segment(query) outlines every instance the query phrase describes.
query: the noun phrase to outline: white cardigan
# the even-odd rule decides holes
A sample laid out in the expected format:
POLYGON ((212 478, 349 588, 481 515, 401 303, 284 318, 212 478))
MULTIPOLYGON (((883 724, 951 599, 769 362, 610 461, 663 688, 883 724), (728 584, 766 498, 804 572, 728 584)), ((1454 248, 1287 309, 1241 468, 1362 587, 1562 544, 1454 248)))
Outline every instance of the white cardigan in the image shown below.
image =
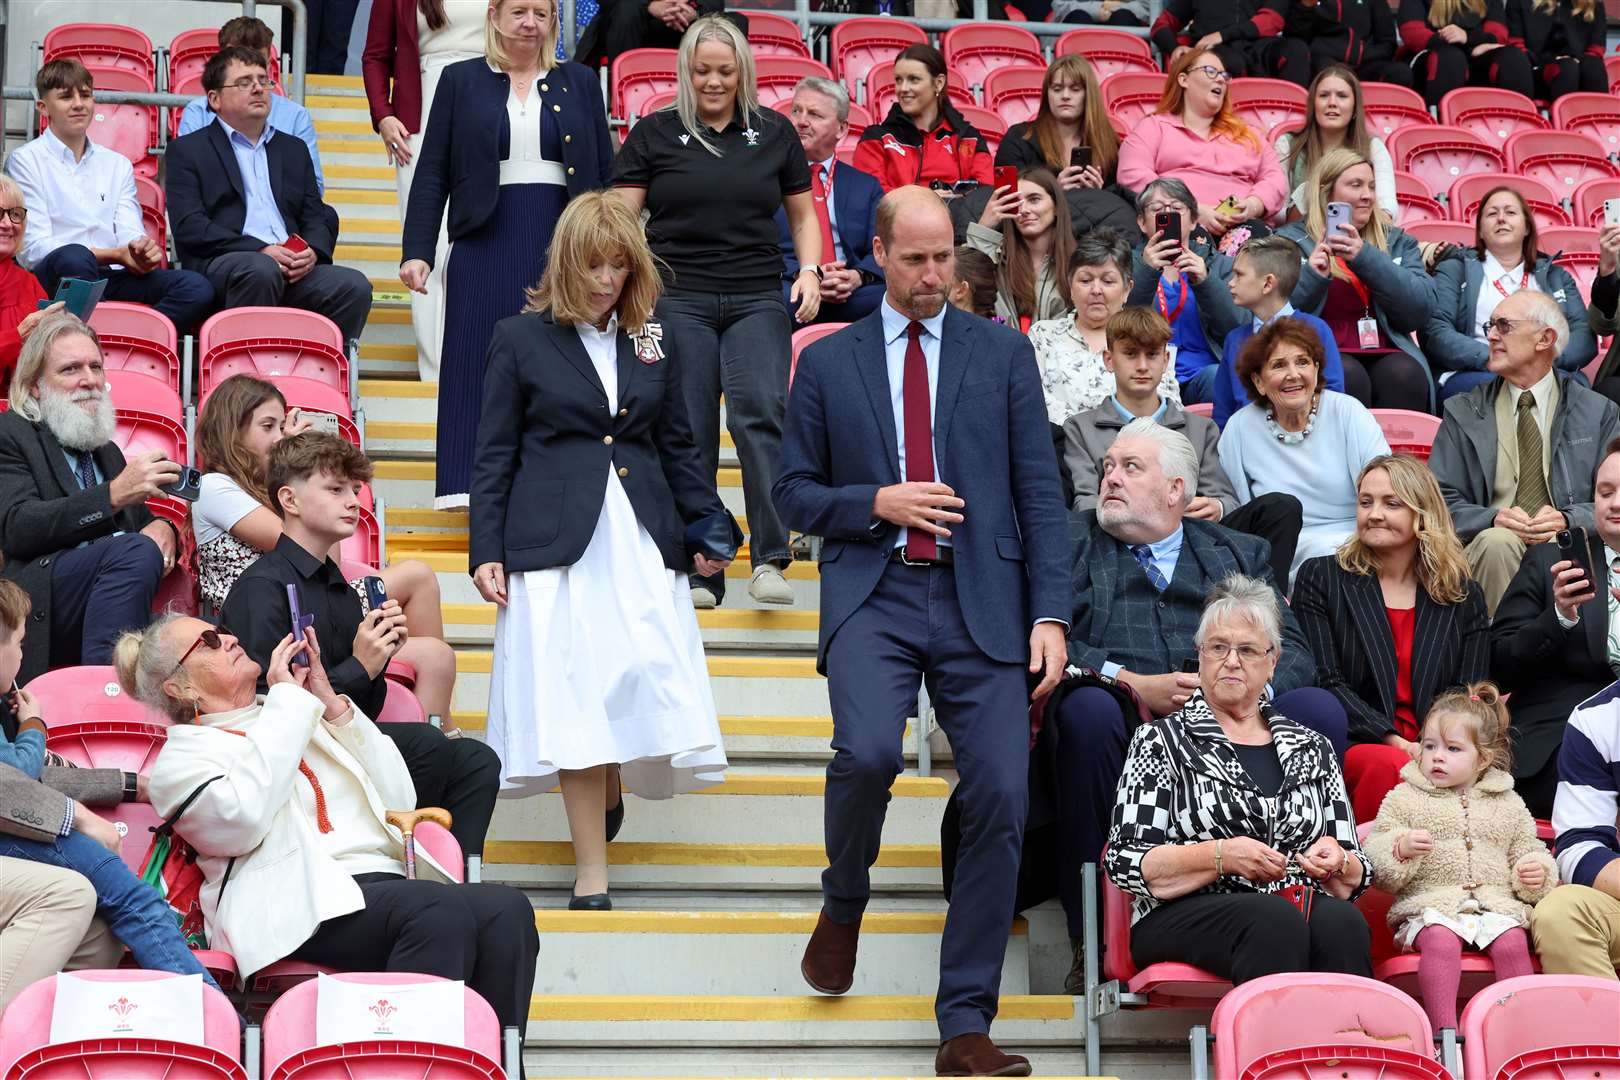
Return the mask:
MULTIPOLYGON (((294 793, 301 758, 312 741, 359 782, 371 811, 392 839, 391 857, 404 858, 399 831, 384 821, 386 811, 416 808, 416 796, 410 775, 396 745, 356 708, 348 723, 338 728, 322 721, 323 706, 311 693, 283 682, 251 708, 203 716, 197 725, 174 725, 149 777, 150 803, 167 819, 198 786, 215 777, 179 819, 175 829, 196 851, 206 881, 200 899, 210 946, 231 953, 245 975, 287 956, 311 937, 320 923, 365 907, 358 883, 323 848, 315 821, 294 793), (221 883, 233 858, 228 887, 221 899, 221 883)), ((418 852, 418 874, 443 881, 451 880, 424 850, 418 852)))

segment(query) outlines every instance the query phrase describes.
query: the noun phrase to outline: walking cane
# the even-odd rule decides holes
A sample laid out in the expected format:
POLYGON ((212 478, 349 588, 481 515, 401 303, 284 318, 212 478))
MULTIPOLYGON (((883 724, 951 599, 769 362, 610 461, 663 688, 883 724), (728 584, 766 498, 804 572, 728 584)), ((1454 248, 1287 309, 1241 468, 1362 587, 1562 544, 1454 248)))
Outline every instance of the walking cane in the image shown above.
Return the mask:
POLYGON ((452 816, 448 811, 434 806, 410 811, 389 811, 384 815, 387 823, 398 828, 402 835, 405 857, 406 879, 416 879, 416 851, 414 835, 414 828, 423 821, 431 821, 447 829, 452 825, 452 816))

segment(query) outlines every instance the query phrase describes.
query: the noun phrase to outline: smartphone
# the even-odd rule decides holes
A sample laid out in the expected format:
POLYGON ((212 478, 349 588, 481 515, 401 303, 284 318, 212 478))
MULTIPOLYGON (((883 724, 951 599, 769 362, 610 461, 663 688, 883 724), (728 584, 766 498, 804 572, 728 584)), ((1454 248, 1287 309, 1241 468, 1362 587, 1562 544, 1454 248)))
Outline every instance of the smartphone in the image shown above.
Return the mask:
POLYGON ((1236 214, 1241 213, 1242 208, 1233 195, 1229 195, 1215 207, 1216 212, 1224 214, 1236 214))
POLYGON ((1604 200, 1603 206, 1605 226, 1620 225, 1620 198, 1604 200))
POLYGON ((1016 166, 997 166, 994 171, 994 184, 997 189, 1004 188, 1009 188, 1016 192, 1018 183, 1018 170, 1016 166))
MULTIPOLYGON (((286 587, 291 617, 291 631, 295 640, 302 641, 305 636, 305 630, 313 625, 314 615, 302 613, 298 586, 294 583, 289 583, 286 587)), ((302 649, 291 658, 290 664, 307 666, 309 662, 308 649, 302 649)))
POLYGON ((378 610, 387 601, 388 597, 385 584, 379 576, 369 575, 363 579, 363 586, 369 610, 378 610))
POLYGON ((288 250, 296 254, 308 250, 309 246, 307 242, 298 234, 290 234, 282 246, 288 250))
POLYGON ((1278 894, 1295 906, 1306 920, 1309 921, 1313 890, 1307 886, 1295 884, 1282 888, 1278 894))
POLYGON ((1180 669, 1182 673, 1198 674, 1200 668, 1199 660, 1195 657, 1191 657, 1183 660, 1180 669))
POLYGON ((1071 150, 1069 163, 1071 167, 1085 168, 1091 166, 1093 159, 1093 152, 1090 146, 1077 146, 1071 150))
POLYGON ((338 436, 340 432, 339 420, 336 414, 328 412, 313 410, 299 410, 300 417, 308 421, 312 430, 338 436))
POLYGON ((201 473, 197 468, 182 465, 180 479, 174 484, 160 486, 159 490, 187 501, 194 502, 199 498, 201 473))
POLYGON ((1561 560, 1571 561, 1580 567, 1588 580, 1589 586, 1595 587, 1589 556, 1588 532, 1585 527, 1577 526, 1557 531, 1555 538, 1561 560))
POLYGON ((1338 225, 1351 225, 1351 208, 1349 204, 1344 202, 1329 202, 1326 208, 1326 228, 1325 235, 1330 237, 1338 235, 1338 225))
POLYGON ((1179 244, 1183 244, 1181 214, 1171 211, 1162 211, 1155 214, 1154 225, 1162 240, 1173 239, 1179 244))

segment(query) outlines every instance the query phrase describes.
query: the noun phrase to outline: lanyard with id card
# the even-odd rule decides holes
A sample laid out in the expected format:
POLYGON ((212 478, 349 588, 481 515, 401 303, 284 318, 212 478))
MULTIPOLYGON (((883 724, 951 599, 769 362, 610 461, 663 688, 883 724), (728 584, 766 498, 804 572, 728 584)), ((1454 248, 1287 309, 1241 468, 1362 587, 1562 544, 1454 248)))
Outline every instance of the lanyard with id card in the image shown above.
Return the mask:
POLYGON ((1342 260, 1335 258, 1335 262, 1343 270, 1347 283, 1353 288, 1364 307, 1364 316, 1356 322, 1359 348, 1369 350, 1380 349, 1380 330, 1376 319, 1371 315, 1369 290, 1342 260))

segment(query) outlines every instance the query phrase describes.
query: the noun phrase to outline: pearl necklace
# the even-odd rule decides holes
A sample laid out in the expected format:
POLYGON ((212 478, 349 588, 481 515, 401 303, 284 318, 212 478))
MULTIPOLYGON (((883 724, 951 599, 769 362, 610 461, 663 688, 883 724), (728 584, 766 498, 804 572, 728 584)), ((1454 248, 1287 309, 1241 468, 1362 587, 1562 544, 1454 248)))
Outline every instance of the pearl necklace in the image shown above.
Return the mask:
POLYGON ((1285 445, 1296 445, 1303 442, 1310 434, 1317 419, 1321 398, 1320 392, 1313 396, 1311 409, 1304 429, 1298 432, 1287 431, 1275 421, 1275 409, 1268 407, 1265 413, 1265 421, 1269 430, 1279 442, 1285 445))

